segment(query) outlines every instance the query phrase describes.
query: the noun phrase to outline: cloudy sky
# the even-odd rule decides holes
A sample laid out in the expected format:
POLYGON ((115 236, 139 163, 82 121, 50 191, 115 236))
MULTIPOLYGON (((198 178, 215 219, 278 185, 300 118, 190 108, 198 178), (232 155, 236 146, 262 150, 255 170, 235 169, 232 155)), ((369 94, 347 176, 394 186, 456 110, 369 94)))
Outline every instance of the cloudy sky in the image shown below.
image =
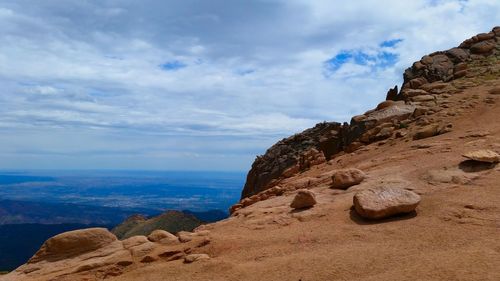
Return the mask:
POLYGON ((180 1, 158 0, 0 0, 0 169, 116 169, 207 170, 247 170, 255 157, 279 139, 323 121, 344 121, 371 108, 384 98, 388 88, 401 83, 403 70, 426 53, 455 46, 468 37, 500 24, 500 2, 496 0, 446 1, 417 0, 413 1, 387 0, 346 1, 324 0, 257 0, 253 1, 187 0, 180 1))

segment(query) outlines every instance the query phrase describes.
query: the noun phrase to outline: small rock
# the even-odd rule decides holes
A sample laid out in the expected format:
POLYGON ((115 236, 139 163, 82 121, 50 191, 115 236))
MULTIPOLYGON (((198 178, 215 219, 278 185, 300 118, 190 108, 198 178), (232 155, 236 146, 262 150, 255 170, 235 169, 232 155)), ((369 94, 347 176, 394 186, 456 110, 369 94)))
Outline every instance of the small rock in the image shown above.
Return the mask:
POLYGON ((440 132, 440 125, 438 124, 432 124, 424 127, 415 132, 414 136, 413 134, 413 139, 416 140, 422 139, 435 136, 439 134, 440 132))
POLYGON ((300 189, 294 198, 291 204, 290 205, 291 208, 298 209, 309 208, 313 206, 317 203, 315 198, 315 194, 311 191, 306 189, 300 189))
POLYGON ((407 135, 407 131, 397 131, 395 135, 396 138, 402 138, 406 136, 407 135))
POLYGON ((166 242, 169 241, 174 242, 178 242, 178 238, 174 235, 164 230, 156 229, 158 230, 155 230, 148 235, 148 240, 152 242, 158 242, 162 241, 166 242))
POLYGON ((366 174, 362 171, 358 169, 354 168, 349 168, 351 169, 338 170, 332 177, 332 183, 331 188, 340 189, 347 189, 347 188, 360 183, 366 178, 366 174))
POLYGON ((497 88, 494 88, 490 90, 489 89, 489 94, 494 95, 500 95, 500 87, 495 87, 497 88))
POLYGON ((187 263, 191 263, 197 261, 205 260, 209 260, 211 258, 206 254, 189 254, 184 258, 184 262, 187 263))
POLYGON ((373 219, 380 219, 403 213, 408 213, 415 210, 421 199, 419 195, 411 191, 395 187, 379 187, 360 191, 354 195, 353 200, 354 207, 357 213, 364 218, 373 219))
POLYGON ((485 150, 480 150, 469 152, 463 155, 465 157, 471 160, 482 162, 491 163, 496 163, 500 162, 500 155, 492 150, 488 150, 484 149, 485 150))
POLYGON ((387 100, 382 102, 377 105, 376 110, 380 110, 394 105, 396 102, 392 100, 387 100))
POLYGON ((158 258, 150 255, 148 255, 146 256, 141 259, 141 263, 150 263, 158 260, 158 258))
POLYGON ((193 238, 193 233, 185 231, 181 231, 177 233, 177 237, 178 236, 180 242, 185 243, 191 241, 193 238))

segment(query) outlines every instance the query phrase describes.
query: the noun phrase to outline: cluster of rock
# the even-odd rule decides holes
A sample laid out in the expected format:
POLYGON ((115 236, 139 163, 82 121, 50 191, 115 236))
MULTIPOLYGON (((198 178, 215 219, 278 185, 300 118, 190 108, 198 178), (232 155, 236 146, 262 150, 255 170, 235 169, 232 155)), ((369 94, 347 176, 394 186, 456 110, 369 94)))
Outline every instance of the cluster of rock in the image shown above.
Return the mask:
POLYGON ((442 112, 448 107, 446 98, 458 92, 470 82, 449 83, 457 79, 484 75, 487 70, 492 75, 499 75, 498 64, 493 62, 489 67, 482 64, 489 59, 498 60, 500 56, 500 27, 495 27, 491 32, 479 34, 465 41, 458 47, 425 56, 405 71, 401 91, 396 87, 388 91, 387 100, 381 103, 374 109, 352 118, 349 124, 331 123, 321 123, 310 129, 280 141, 267 150, 265 154, 257 157, 250 170, 241 196, 242 200, 233 210, 249 205, 259 200, 260 193, 278 185, 282 180, 329 160, 341 153, 350 153, 365 145, 393 138, 406 138, 418 140, 446 133, 452 130, 452 124, 428 117, 439 112, 452 115, 456 113, 442 112), (247 202, 242 202, 248 198, 252 198, 247 202))
POLYGON ((55 279, 69 274, 73 275, 73 280, 77 280, 79 274, 86 275, 95 275, 99 280, 114 276, 121 275, 124 271, 137 265, 161 261, 167 262, 182 259, 187 263, 210 259, 208 255, 200 251, 210 243, 209 232, 205 230, 190 232, 181 231, 175 235, 163 230, 154 230, 147 236, 141 235, 133 236, 122 241, 118 240, 116 236, 104 228, 91 228, 67 232, 57 235, 47 240, 33 257, 24 265, 15 270, 9 276, 23 275, 35 279, 39 276, 51 276, 55 279))
MULTIPOLYGON (((421 199, 419 195, 411 191, 402 188, 394 187, 377 186, 370 188, 364 189, 356 193, 353 198, 353 206, 356 212, 362 217, 368 219, 382 219, 396 215, 414 212, 421 199)), ((332 176, 331 188, 338 189, 345 189, 360 184, 366 178, 366 174, 360 170, 355 168, 336 170, 332 176)), ((310 208, 317 204, 315 193, 313 191, 305 189, 299 189, 290 205, 291 208, 298 210, 310 208)))
POLYGON ((421 89, 425 91, 432 90, 432 87, 424 86, 434 82, 441 81, 446 82, 466 76, 468 72, 468 63, 474 60, 493 55, 497 52, 500 39, 500 27, 495 27, 490 33, 482 33, 466 40, 457 47, 446 51, 435 52, 429 55, 422 57, 420 61, 416 62, 404 72, 404 81, 402 89, 398 96, 388 94, 388 99, 407 99, 411 97, 412 89, 421 89))

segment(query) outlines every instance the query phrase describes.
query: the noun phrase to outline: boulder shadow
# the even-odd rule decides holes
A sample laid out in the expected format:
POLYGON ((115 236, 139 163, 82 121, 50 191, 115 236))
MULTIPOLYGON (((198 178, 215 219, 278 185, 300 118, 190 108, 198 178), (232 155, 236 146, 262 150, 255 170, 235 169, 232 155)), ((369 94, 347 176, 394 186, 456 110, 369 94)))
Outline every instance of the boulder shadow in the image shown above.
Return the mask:
POLYGON ((350 212, 350 217, 352 221, 359 225, 370 225, 387 223, 397 221, 406 220, 411 219, 417 216, 417 212, 413 211, 409 213, 400 214, 392 216, 388 218, 382 219, 369 219, 361 217, 355 210, 354 207, 351 207, 350 212))
POLYGON ((310 206, 312 207, 308 207, 296 209, 292 209, 290 212, 291 214, 304 212, 305 211, 310 210, 315 206, 310 206))
POLYGON ((474 173, 492 169, 498 164, 494 163, 491 163, 483 162, 472 160, 464 160, 466 161, 462 161, 459 165, 459 170, 460 168, 463 172, 470 173, 474 173))

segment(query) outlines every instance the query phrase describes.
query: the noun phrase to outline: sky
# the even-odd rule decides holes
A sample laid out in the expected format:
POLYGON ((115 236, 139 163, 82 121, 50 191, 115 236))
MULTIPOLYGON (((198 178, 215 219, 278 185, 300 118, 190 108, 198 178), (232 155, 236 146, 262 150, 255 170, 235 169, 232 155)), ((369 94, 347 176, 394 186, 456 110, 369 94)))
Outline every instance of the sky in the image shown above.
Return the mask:
POLYGON ((190 0, 177 1, 163 0, 0 0, 0 169, 111 169, 164 170, 208 170, 247 171, 255 158, 278 140, 324 121, 348 122, 351 116, 363 113, 384 99, 388 88, 401 84, 403 70, 427 53, 456 46, 465 39, 500 24, 500 2, 495 0, 444 1, 416 0, 412 1, 390 0, 343 1, 329 0, 256 0, 252 1, 190 0))

